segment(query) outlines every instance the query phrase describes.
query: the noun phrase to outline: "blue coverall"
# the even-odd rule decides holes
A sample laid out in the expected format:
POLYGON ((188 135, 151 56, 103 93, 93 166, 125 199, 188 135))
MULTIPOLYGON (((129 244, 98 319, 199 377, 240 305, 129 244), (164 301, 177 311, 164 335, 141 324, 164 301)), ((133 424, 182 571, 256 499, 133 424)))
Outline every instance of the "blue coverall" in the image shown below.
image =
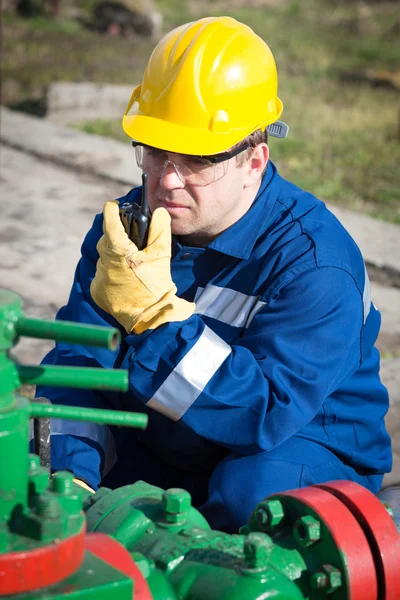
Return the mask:
MULTIPOLYGON (((369 281, 360 251, 350 236, 322 202, 280 177, 271 161, 251 210, 205 248, 183 247, 176 238, 173 242, 172 276, 181 297, 196 302, 196 313, 185 322, 173 322, 139 335, 125 335, 119 352, 60 343, 43 360, 49 364, 128 368, 130 385, 128 394, 47 388, 37 390, 55 403, 146 412, 149 416, 149 427, 144 431, 57 420, 52 423, 52 470, 69 469, 95 489, 101 482, 112 488, 142 479, 157 486, 186 488, 213 528, 234 532, 247 521, 256 504, 271 493, 334 479, 351 479, 376 492, 381 484, 383 473, 391 470, 391 445, 383 420, 388 408, 388 394, 379 377, 379 352, 374 346, 380 327, 380 314, 371 301, 369 281)), ((98 257, 96 245, 102 233, 102 215, 98 215, 85 239, 69 301, 58 313, 57 319, 122 327, 94 303, 89 290, 98 257)), ((140 188, 135 188, 124 199, 140 201, 140 188)))

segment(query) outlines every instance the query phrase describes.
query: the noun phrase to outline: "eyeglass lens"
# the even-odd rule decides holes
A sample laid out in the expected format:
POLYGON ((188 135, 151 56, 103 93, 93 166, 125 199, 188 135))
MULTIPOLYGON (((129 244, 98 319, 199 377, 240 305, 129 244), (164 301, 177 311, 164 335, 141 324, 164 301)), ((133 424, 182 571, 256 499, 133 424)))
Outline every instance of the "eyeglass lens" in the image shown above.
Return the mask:
POLYGON ((162 150, 150 147, 136 146, 135 150, 137 165, 146 172, 149 172, 157 177, 162 177, 170 165, 173 165, 181 181, 192 185, 203 186, 213 182, 219 179, 225 175, 228 167, 228 161, 215 164, 202 157, 187 155, 188 156, 172 153, 168 153, 162 150))

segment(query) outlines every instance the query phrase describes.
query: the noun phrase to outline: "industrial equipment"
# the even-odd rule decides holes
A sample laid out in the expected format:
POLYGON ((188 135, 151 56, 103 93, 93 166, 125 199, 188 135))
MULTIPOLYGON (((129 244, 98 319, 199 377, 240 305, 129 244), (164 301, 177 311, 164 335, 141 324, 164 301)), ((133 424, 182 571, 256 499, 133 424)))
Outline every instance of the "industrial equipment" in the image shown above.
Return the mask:
POLYGON ((127 390, 128 380, 126 371, 45 366, 24 366, 13 360, 11 350, 21 335, 116 348, 119 341, 119 330, 28 318, 23 314, 21 298, 8 290, 0 290, 0 597, 16 599, 143 600, 400 600, 400 544, 399 523, 400 489, 395 487, 383 492, 381 500, 354 482, 338 481, 285 492, 266 498, 255 509, 248 523, 235 535, 211 530, 204 518, 191 504, 190 495, 181 488, 164 490, 140 481, 115 490, 100 488, 94 495, 74 483, 72 473, 65 471, 50 476, 37 455, 28 453, 29 422, 31 418, 53 417, 145 428, 147 419, 146 415, 50 405, 29 400, 17 393, 22 383, 127 390))

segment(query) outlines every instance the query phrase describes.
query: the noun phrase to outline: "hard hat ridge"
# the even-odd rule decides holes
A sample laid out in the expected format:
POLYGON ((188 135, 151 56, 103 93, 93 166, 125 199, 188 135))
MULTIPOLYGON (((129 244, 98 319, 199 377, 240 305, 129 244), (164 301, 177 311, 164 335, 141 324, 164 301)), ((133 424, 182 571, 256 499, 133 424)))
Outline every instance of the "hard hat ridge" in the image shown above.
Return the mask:
POLYGON ((230 17, 209 17, 175 28, 159 42, 148 61, 141 86, 134 90, 123 120, 124 131, 131 137, 145 144, 181 153, 206 155, 225 151, 257 129, 264 129, 279 119, 283 106, 277 95, 277 77, 275 60, 267 44, 247 26, 230 17))

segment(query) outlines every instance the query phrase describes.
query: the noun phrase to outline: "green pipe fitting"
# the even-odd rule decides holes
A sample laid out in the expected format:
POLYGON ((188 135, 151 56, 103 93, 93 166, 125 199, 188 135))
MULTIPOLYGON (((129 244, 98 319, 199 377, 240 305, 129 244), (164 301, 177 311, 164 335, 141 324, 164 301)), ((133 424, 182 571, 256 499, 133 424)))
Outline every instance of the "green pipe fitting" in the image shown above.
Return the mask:
POLYGON ((30 405, 30 414, 32 418, 44 417, 47 418, 56 418, 81 421, 88 421, 103 424, 118 426, 124 426, 145 429, 149 418, 146 414, 100 409, 59 405, 46 405, 39 403, 33 401, 30 405))
POLYGON ((25 384, 75 388, 85 389, 127 391, 128 387, 128 374, 126 370, 106 369, 81 367, 49 366, 25 366, 18 363, 16 366, 21 382, 25 384))
POLYGON ((25 317, 22 311, 22 300, 20 296, 12 291, 0 288, 0 350, 8 349, 15 344, 18 337, 23 336, 81 344, 89 346, 99 346, 114 350, 118 347, 121 340, 121 335, 119 330, 115 328, 86 325, 71 322, 44 320, 25 317))
POLYGON ((0 288, 0 350, 6 350, 13 346, 16 335, 15 328, 15 322, 22 314, 22 299, 18 295, 11 291, 0 288))
POLYGON ((15 328, 16 334, 31 337, 80 344, 87 346, 98 346, 107 348, 114 351, 119 345, 121 338, 119 330, 112 328, 79 324, 71 322, 59 321, 51 321, 25 317, 18 318, 15 324, 15 328))

